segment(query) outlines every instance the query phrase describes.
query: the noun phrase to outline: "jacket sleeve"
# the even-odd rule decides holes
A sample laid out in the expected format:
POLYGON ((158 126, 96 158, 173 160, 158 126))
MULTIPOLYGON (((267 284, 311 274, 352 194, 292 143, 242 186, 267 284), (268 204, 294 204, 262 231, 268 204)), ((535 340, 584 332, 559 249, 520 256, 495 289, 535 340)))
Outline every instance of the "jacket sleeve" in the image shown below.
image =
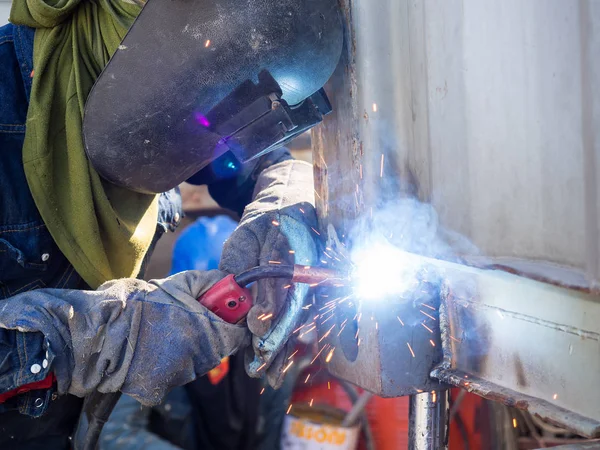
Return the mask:
POLYGON ((137 401, 127 395, 123 395, 120 399, 112 413, 109 420, 105 425, 102 432, 99 444, 99 450, 175 450, 180 448, 175 446, 148 430, 151 407, 144 407, 137 401))
POLYGON ((50 398, 55 391, 55 387, 42 389, 38 385, 50 377, 50 362, 55 355, 41 332, 24 332, 17 330, 0 329, 0 410, 18 410, 25 414, 35 417, 39 417, 46 411, 49 404, 50 398), (28 385, 33 386, 21 394, 21 390, 28 385))
POLYGON ((284 148, 274 151, 257 160, 246 163, 237 174, 234 178, 212 181, 207 183, 203 183, 201 178, 191 181, 194 184, 208 184, 209 193, 213 198, 221 207, 229 209, 235 212, 241 217, 245 208, 252 200, 253 193, 259 174, 268 167, 286 160, 293 159, 288 149, 284 148))

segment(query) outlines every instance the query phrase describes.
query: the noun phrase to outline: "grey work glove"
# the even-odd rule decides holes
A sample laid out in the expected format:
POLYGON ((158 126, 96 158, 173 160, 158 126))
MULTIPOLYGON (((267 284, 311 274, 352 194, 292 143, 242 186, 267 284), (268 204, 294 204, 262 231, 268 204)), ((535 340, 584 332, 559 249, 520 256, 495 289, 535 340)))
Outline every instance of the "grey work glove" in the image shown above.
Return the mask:
MULTIPOLYGON (((316 227, 317 221, 314 206, 314 185, 311 165, 300 161, 288 160, 269 167, 260 173, 254 192, 254 201, 247 206, 238 227, 224 245, 220 268, 230 273, 237 274, 256 266, 274 263, 313 265, 318 259, 316 227)), ((303 309, 309 289, 307 285, 299 284, 288 287, 290 280, 268 279, 258 281, 258 293, 254 301, 254 305, 247 316, 248 329, 253 333, 252 346, 246 354, 247 371, 250 376, 259 377, 266 373, 269 384, 277 389, 283 381, 283 371, 289 363, 288 359, 294 344, 290 339, 294 331, 304 319, 307 311, 303 309)))
POLYGON ((45 335, 51 349, 48 359, 57 379, 59 394, 69 393, 82 397, 96 389, 104 393, 122 391, 147 406, 159 404, 168 391, 174 387, 186 384, 218 365, 223 358, 249 345, 249 334, 246 328, 224 322, 201 305, 196 299, 226 274, 219 271, 201 272, 189 270, 166 279, 147 282, 134 279, 123 279, 105 283, 96 291, 41 289, 17 295, 2 302, 0 313, 0 327, 25 332, 39 331, 45 335))

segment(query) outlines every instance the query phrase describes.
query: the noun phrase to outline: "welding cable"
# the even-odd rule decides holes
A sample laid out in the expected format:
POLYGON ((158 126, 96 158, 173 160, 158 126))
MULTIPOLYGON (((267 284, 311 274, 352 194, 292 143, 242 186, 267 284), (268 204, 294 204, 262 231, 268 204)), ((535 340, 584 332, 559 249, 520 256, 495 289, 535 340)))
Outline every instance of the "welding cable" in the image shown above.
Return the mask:
POLYGON ((244 287, 248 286, 248 285, 261 279, 270 278, 285 278, 291 280, 294 276, 294 266, 288 265, 266 265, 252 268, 238 275, 234 276, 234 280, 239 286, 244 287))
MULTIPOLYGON (((363 410, 360 415, 362 433, 365 441, 365 445, 367 450, 376 450, 375 440, 374 439, 369 421, 365 410, 363 410)), ((353 404, 357 403, 359 399, 359 394, 355 388, 352 385, 345 381, 340 379, 337 379, 341 386, 346 392, 350 399, 353 404)))

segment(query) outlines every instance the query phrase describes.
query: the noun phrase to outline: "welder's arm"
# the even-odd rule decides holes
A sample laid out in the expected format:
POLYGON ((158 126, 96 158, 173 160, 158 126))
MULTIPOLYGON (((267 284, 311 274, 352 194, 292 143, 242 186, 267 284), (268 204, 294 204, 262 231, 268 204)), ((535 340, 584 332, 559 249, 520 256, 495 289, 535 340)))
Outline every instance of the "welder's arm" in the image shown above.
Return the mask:
MULTIPOLYGON (((200 304, 196 299, 226 274, 219 271, 201 272, 189 270, 166 279, 148 282, 132 279, 115 280, 104 284, 96 291, 41 289, 13 296, 3 301, 0 310, 0 329, 15 330, 17 343, 28 340, 28 335, 45 337, 37 343, 41 348, 29 350, 40 360, 29 359, 28 366, 15 369, 15 385, 20 386, 18 374, 33 373, 43 380, 51 370, 56 377, 59 394, 69 393, 82 397, 96 390, 104 393, 122 391, 146 405, 157 405, 170 389, 190 382, 219 364, 222 358, 249 344, 247 328, 226 323, 200 304)), ((12 389, 3 383, 0 390, 12 389)))
MULTIPOLYGON (((246 207, 240 224, 224 246, 220 268, 228 272, 237 274, 254 266, 283 263, 312 265, 318 261, 318 246, 317 221, 314 206, 313 170, 311 165, 301 161, 285 160, 263 170, 257 178, 253 201, 246 207)), ((247 372, 252 376, 260 376, 266 372, 269 383, 276 388, 283 382, 283 371, 289 363, 288 359, 293 350, 294 343, 289 340, 294 331, 303 320, 308 311, 303 309, 309 288, 306 284, 290 285, 290 280, 266 279, 258 282, 258 293, 253 307, 247 317, 248 326, 253 335, 253 346, 247 354, 247 372)))
POLYGON ((108 421, 103 428, 98 447, 99 450, 174 450, 181 448, 172 444, 149 430, 150 421, 149 418, 152 408, 141 406, 135 399, 125 395, 120 398, 108 421))
MULTIPOLYGON (((232 210, 241 216, 245 208, 253 200, 253 193, 260 173, 265 169, 273 165, 284 161, 293 159, 288 149, 282 148, 269 153, 255 161, 251 161, 243 165, 239 173, 233 178, 218 181, 208 184, 209 193, 214 200, 222 207, 232 210)), ((201 179, 197 179, 195 183, 201 183, 201 179)))

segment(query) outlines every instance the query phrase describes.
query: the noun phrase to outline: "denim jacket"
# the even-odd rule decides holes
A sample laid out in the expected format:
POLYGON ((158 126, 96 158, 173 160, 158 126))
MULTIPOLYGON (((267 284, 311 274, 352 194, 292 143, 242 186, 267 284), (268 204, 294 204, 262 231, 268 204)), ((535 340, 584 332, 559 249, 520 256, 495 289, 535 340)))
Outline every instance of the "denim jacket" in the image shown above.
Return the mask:
MULTIPOLYGON (((31 90, 33 73, 33 47, 34 29, 9 24, 0 28, 0 300, 23 292, 44 287, 72 289, 86 288, 83 281, 55 244, 36 207, 27 183, 22 162, 22 150, 29 97, 31 90)), ((51 369, 48 363, 49 355, 52 351, 41 333, 25 333, 0 328, 0 394, 14 389, 20 386, 45 379, 51 369)), ((38 418, 45 412, 56 395, 53 388, 32 391, 13 397, 0 405, 0 413, 14 411, 38 418)), ((159 203, 160 212, 155 242, 164 231, 174 230, 182 215, 179 191, 172 191, 161 196, 159 203)))

